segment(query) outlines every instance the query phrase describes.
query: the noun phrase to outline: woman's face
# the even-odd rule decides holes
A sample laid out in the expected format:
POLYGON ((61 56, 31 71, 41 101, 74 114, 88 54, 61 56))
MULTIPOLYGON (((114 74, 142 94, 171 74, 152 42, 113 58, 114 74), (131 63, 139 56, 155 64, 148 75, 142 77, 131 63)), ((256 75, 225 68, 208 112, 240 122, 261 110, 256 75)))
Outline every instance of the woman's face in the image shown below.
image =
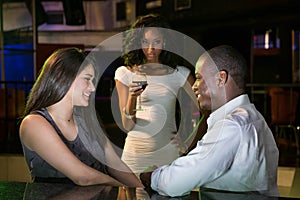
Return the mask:
POLYGON ((72 95, 73 105, 76 106, 88 106, 89 104, 90 95, 95 91, 94 78, 95 74, 94 69, 92 65, 87 65, 76 78, 71 87, 71 90, 69 91, 73 91, 72 95))
POLYGON ((158 28, 152 27, 148 28, 146 28, 142 39, 141 40, 141 41, 143 52, 146 58, 148 63, 158 63, 159 61, 159 54, 160 54, 163 47, 164 40, 162 35, 158 28))

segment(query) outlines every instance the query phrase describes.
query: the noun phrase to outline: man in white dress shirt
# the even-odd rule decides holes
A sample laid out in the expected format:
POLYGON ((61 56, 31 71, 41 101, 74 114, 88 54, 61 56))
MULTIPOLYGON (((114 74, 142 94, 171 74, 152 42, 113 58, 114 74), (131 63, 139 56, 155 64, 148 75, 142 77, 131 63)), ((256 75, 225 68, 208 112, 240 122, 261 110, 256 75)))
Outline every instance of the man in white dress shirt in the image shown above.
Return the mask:
POLYGON ((245 59, 231 46, 223 45, 214 48, 208 51, 201 56, 197 62, 195 71, 196 79, 193 88, 198 100, 201 110, 211 110, 212 112, 207 120, 208 127, 207 132, 202 139, 198 141, 197 146, 186 155, 177 159, 170 164, 158 168, 151 172, 142 173, 140 177, 144 184, 149 186, 160 194, 168 196, 180 196, 185 195, 195 188, 204 188, 237 192, 255 192, 269 196, 279 196, 277 185, 277 170, 279 153, 271 131, 268 126, 263 117, 250 101, 248 96, 245 92, 245 87, 248 70, 245 59))

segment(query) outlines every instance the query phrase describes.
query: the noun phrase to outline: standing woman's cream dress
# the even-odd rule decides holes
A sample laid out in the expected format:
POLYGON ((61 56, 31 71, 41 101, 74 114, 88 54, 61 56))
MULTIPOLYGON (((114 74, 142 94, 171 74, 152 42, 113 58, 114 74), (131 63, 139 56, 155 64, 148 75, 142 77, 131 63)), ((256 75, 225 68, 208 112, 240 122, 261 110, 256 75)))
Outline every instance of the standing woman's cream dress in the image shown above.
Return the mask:
MULTIPOLYGON (((190 72, 187 68, 182 67, 178 67, 172 73, 165 75, 147 75, 148 85, 141 95, 142 101, 142 106, 145 110, 136 112, 136 124, 131 131, 128 132, 127 135, 122 156, 122 160, 129 166, 134 173, 138 174, 145 170, 145 168, 155 165, 160 166, 171 163, 175 159, 179 157, 179 152, 175 145, 171 143, 171 139, 175 135, 171 133, 177 131, 175 116, 175 109, 178 90, 184 85, 190 72)), ((115 73, 115 79, 128 86, 132 80, 133 73, 124 66, 120 66, 115 73)))

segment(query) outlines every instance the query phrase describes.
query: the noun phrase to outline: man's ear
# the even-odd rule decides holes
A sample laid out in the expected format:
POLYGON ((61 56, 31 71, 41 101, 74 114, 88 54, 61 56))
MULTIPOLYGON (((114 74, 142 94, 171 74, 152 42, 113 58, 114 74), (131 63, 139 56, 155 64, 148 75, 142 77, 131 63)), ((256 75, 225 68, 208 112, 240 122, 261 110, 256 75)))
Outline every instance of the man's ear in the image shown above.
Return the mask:
POLYGON ((228 77, 228 75, 226 71, 222 70, 219 72, 218 86, 220 86, 218 87, 224 86, 227 81, 228 77))

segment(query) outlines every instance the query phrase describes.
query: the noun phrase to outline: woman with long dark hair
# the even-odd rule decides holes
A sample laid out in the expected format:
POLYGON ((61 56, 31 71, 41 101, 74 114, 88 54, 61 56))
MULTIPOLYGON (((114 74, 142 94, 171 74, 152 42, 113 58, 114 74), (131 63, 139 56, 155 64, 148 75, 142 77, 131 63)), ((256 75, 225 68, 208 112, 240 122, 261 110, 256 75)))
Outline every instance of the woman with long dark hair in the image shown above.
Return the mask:
POLYGON ((24 114, 20 127, 20 136, 25 156, 33 181, 38 182, 72 182, 81 186, 99 184, 105 184, 117 186, 125 185, 135 187, 143 187, 139 180, 121 160, 114 151, 109 141, 105 136, 97 119, 94 103, 94 99, 95 85, 98 79, 97 69, 92 58, 88 56, 84 51, 76 48, 64 48, 56 51, 46 60, 42 69, 29 95, 24 114))

